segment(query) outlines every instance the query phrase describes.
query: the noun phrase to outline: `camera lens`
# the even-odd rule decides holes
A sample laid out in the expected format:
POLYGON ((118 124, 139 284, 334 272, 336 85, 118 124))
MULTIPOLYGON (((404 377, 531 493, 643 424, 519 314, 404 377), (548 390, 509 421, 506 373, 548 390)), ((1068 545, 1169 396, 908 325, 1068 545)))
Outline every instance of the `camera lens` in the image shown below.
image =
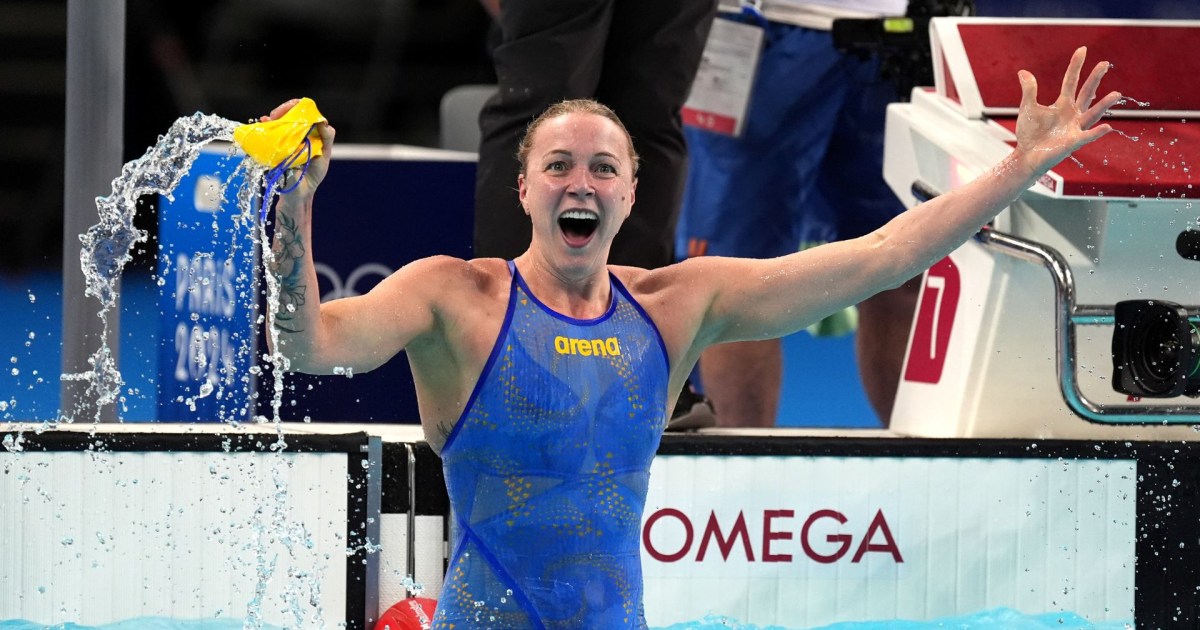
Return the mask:
POLYGON ((1186 229, 1177 236, 1176 245, 1177 253, 1183 258, 1196 261, 1200 261, 1200 230, 1192 229, 1186 229))
POLYGON ((1180 343, 1174 336, 1175 329, 1168 321, 1154 321, 1141 328, 1138 332, 1136 343, 1140 351, 1135 354, 1142 373, 1151 377, 1143 379, 1143 385, 1155 389, 1159 389, 1157 385, 1160 381, 1166 385, 1171 379, 1172 374, 1179 366, 1178 354, 1180 343))
POLYGON ((1200 330, 1188 320, 1188 310, 1176 304, 1159 301, 1141 300, 1120 302, 1116 306, 1115 313, 1116 327, 1113 338, 1114 389, 1125 394, 1143 397, 1170 397, 1182 395, 1200 396, 1200 330))

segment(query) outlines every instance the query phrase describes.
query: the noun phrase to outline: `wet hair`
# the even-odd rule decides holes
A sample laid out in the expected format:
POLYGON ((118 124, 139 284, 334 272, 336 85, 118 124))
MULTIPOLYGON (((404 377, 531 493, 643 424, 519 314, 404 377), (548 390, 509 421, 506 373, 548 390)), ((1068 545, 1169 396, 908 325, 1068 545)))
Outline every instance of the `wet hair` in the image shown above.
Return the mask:
POLYGON ((529 157, 532 147, 532 139, 537 129, 546 121, 569 114, 576 113, 593 114, 607 119, 616 124, 626 138, 629 155, 632 165, 632 174, 636 176, 639 164, 639 156, 634 148, 632 139, 625 126, 613 110, 607 106, 592 99, 570 99, 553 104, 529 124, 518 146, 517 157, 520 164, 520 173, 525 174, 529 157))

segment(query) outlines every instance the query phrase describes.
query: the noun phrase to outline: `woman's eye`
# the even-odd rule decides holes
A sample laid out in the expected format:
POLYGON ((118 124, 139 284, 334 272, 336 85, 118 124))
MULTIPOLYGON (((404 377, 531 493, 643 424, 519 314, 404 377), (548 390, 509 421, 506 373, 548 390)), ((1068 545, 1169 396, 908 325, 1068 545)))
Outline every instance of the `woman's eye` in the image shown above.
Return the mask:
POLYGON ((610 174, 616 174, 616 169, 614 165, 608 164, 601 164, 597 166, 597 171, 601 173, 610 174))
POLYGON ((567 167, 566 163, 562 161, 551 162, 547 167, 547 170, 559 172, 566 171, 567 167))

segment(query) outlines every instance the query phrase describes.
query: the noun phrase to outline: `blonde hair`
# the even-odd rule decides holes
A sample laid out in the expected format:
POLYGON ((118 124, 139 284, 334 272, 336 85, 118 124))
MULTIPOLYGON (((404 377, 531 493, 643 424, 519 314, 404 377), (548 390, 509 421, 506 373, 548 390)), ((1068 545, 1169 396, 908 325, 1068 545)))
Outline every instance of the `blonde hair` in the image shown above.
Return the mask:
POLYGON ((600 116, 614 122, 625 136, 632 165, 632 172, 635 177, 639 164, 639 157, 633 146, 633 141, 627 129, 613 110, 607 106, 592 99, 570 99, 553 104, 529 124, 518 146, 517 157, 520 164, 520 173, 525 174, 530 153, 532 148, 532 139, 537 129, 546 121, 569 114, 576 113, 590 114, 600 116))

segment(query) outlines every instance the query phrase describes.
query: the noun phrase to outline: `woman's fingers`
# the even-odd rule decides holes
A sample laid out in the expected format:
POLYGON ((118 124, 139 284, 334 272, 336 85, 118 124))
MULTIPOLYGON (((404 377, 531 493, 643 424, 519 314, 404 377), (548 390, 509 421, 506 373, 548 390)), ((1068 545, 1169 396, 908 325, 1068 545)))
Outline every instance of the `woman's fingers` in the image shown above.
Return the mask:
POLYGON ((1078 88, 1078 84, 1083 64, 1086 58, 1086 47, 1081 46, 1075 50, 1063 79, 1060 98, 1067 98, 1071 103, 1075 101, 1078 88))
POLYGON ((286 113, 299 102, 300 98, 293 98, 275 107, 268 116, 260 117, 261 122, 278 119, 286 113))
POLYGON ((320 122, 315 125, 323 146, 322 151, 322 156, 328 160, 331 156, 333 143, 334 143, 336 132, 332 125, 327 122, 320 122))
POLYGON ((1107 124, 1101 124, 1086 130, 1083 134, 1083 141, 1080 146, 1090 143, 1098 139, 1112 130, 1111 126, 1107 124))
POLYGON ((1099 63, 1095 66, 1085 82, 1076 100, 1076 106, 1079 111, 1086 111, 1091 105, 1098 91, 1101 81, 1110 67, 1109 62, 1105 61, 1099 63))
POLYGON ((323 143, 327 146, 332 145, 335 139, 336 131, 331 124, 327 122, 317 123, 317 129, 323 143))
POLYGON ((1033 74, 1025 70, 1019 70, 1018 75, 1022 91, 1022 97, 1021 108, 1031 107, 1037 104, 1037 81, 1033 74))
POLYGON ((1119 92, 1113 91, 1107 94, 1099 101, 1084 112, 1081 117, 1081 128, 1087 129, 1096 124, 1112 106, 1119 102, 1122 96, 1119 92))

